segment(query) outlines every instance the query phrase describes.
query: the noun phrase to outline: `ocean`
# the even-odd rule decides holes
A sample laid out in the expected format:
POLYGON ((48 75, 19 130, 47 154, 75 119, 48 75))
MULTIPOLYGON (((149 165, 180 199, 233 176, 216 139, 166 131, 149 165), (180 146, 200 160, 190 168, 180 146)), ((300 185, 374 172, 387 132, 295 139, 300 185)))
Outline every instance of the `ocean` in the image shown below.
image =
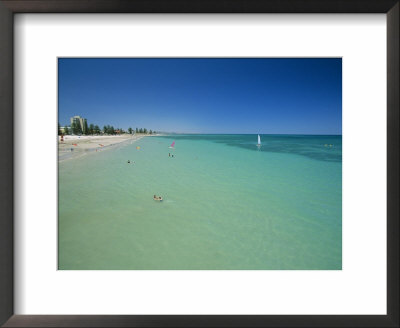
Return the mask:
POLYGON ((169 135, 145 137, 133 143, 126 143, 114 148, 59 162, 58 267, 62 270, 342 270, 342 136, 278 135, 261 135, 262 147, 256 147, 257 135, 169 135), (153 194, 163 196, 163 202, 153 201, 153 194), (168 147, 175 140, 174 150, 168 147))

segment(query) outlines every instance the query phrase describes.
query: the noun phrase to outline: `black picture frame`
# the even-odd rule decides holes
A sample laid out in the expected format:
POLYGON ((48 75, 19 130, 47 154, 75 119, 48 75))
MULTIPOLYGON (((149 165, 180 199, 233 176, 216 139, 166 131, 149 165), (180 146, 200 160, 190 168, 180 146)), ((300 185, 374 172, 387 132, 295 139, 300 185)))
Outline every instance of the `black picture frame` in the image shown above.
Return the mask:
POLYGON ((399 327, 399 138, 399 15, 400 7, 399 0, 89 0, 85 1, 73 0, 0 0, 0 145, 3 153, 0 159, 0 300, 0 324, 6 327, 171 327, 328 327, 399 327), (253 315, 249 316, 241 315, 118 315, 14 315, 13 278, 13 206, 14 148, 13 144, 14 124, 13 115, 13 21, 15 13, 385 13, 387 18, 387 315, 253 315))

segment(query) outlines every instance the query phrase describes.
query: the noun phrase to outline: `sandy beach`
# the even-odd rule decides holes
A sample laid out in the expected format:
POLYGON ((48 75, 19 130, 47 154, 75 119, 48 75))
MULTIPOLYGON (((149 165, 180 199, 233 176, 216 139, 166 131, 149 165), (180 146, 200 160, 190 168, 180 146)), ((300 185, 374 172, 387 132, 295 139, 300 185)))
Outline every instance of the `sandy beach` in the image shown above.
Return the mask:
POLYGON ((81 156, 94 151, 103 151, 124 142, 133 142, 142 138, 145 135, 135 135, 123 134, 125 135, 105 136, 76 136, 70 135, 64 136, 64 140, 62 142, 60 136, 58 136, 58 152, 60 161, 81 156))

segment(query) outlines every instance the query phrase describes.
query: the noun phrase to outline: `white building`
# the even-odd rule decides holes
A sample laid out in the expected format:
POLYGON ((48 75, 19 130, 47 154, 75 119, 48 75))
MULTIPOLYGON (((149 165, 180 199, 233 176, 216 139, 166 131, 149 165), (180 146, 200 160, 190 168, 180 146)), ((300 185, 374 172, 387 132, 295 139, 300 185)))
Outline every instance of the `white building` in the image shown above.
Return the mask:
POLYGON ((87 121, 86 119, 79 116, 75 116, 70 118, 71 126, 72 129, 73 123, 79 124, 80 127, 82 132, 85 133, 85 126, 87 125, 87 121))

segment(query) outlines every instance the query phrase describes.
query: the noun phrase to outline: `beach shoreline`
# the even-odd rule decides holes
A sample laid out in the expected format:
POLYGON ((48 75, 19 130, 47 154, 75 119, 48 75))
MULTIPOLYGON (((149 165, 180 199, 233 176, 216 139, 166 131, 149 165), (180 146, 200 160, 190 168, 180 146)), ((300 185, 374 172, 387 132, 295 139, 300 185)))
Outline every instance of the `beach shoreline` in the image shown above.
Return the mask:
POLYGON ((126 135, 104 136, 80 136, 68 135, 63 138, 65 140, 61 141, 61 136, 58 136, 58 161, 61 162, 66 160, 78 158, 90 153, 104 151, 124 144, 129 142, 133 143, 147 135, 126 135))

